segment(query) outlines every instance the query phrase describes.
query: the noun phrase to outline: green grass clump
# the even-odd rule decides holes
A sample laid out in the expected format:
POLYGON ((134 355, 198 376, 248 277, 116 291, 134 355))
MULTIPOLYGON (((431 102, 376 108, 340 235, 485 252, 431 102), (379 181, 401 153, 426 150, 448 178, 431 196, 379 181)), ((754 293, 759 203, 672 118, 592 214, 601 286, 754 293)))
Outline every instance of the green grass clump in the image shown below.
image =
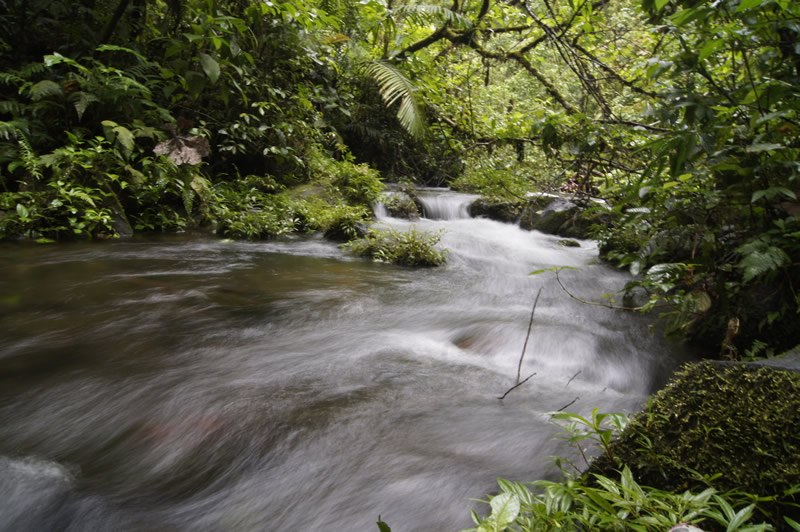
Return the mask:
POLYGON ((425 267, 439 266, 445 263, 447 254, 446 250, 439 251, 435 246, 441 240, 441 233, 424 233, 413 228, 408 231, 384 230, 370 230, 363 238, 351 241, 343 246, 361 256, 366 257, 378 262, 383 262, 406 266, 425 267))

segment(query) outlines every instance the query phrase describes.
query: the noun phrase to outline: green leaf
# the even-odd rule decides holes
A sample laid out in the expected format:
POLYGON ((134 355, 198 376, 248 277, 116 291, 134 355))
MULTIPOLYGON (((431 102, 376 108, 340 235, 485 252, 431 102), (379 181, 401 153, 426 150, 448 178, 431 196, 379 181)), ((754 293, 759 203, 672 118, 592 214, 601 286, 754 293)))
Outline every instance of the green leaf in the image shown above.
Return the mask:
POLYGON ((376 523, 378 527, 380 532, 391 532, 391 528, 386 524, 388 523, 383 522, 380 515, 379 515, 377 523, 376 523))
POLYGON ((724 43, 723 39, 713 39, 706 42, 701 49, 698 55, 698 59, 702 61, 723 47, 724 43))
POLYGON ((752 504, 738 511, 733 518, 729 522, 727 527, 726 532, 733 532, 739 529, 743 524, 749 520, 756 505, 752 504))
POLYGON ((784 187, 769 187, 771 188, 755 191, 751 198, 751 203, 756 203, 759 199, 765 198, 769 201, 773 200, 777 197, 782 196, 789 199, 796 200, 797 198, 795 193, 791 190, 784 187))
POLYGON ((514 522, 520 511, 520 500, 516 494, 508 493, 502 493, 491 499, 490 504, 492 511, 492 515, 497 525, 497 529, 502 529, 514 522))
POLYGON ((25 206, 21 204, 17 204, 16 206, 16 210, 17 214, 20 218, 24 220, 28 218, 29 218, 29 211, 25 206))
POLYGON ((758 153, 768 151, 773 151, 783 149, 785 145, 773 143, 754 143, 746 148, 746 152, 751 153, 758 153))
POLYGON ((800 523, 788 517, 784 516, 784 521, 795 531, 800 532, 800 523))
POLYGON ((124 155, 128 156, 133 150, 135 146, 135 138, 133 134, 129 129, 110 120, 105 120, 101 122, 106 131, 106 136, 108 140, 117 144, 123 151, 124 155))
POLYGON ((133 49, 116 45, 104 44, 97 47, 96 50, 101 52, 106 51, 114 51, 126 53, 134 56, 142 61, 146 61, 146 58, 141 54, 133 49))
POLYGON ((206 75, 212 83, 216 83, 220 76, 220 67, 217 61, 209 55, 204 53, 200 53, 199 58, 202 68, 206 75))
POLYGON ((736 10, 737 13, 751 8, 759 6, 762 4, 763 0, 741 0, 736 10))
POLYGON ((660 10, 664 8, 669 2, 669 0, 655 0, 655 4, 656 10, 660 10))

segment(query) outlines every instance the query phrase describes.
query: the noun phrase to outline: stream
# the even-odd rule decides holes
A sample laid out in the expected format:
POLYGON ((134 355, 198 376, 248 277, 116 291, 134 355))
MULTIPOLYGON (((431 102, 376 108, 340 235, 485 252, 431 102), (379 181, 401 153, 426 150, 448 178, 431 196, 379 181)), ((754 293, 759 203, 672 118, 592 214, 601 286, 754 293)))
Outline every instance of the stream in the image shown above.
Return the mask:
POLYGON ((620 289, 628 277, 599 263, 595 243, 582 240, 578 249, 560 246, 559 238, 467 215, 468 196, 442 191, 424 191, 427 218, 412 222, 380 216, 379 224, 401 230, 443 231, 442 245, 450 250, 447 266, 416 270, 365 261, 316 236, 272 242, 237 242, 196 234, 48 246, 0 244, 0 531, 221 530, 375 531, 379 514, 396 532, 457 530, 470 525, 469 508, 483 508, 473 501, 496 488, 495 477, 523 480, 558 477, 551 456, 571 453, 547 415, 576 399, 569 411, 635 411, 685 357, 648 328, 648 318, 576 302, 557 286, 552 273, 530 276, 530 271, 555 266, 575 267, 560 274, 566 287, 578 297, 595 300, 620 289), (513 385, 535 295, 542 288, 521 376, 536 375, 501 401, 497 398, 513 385))

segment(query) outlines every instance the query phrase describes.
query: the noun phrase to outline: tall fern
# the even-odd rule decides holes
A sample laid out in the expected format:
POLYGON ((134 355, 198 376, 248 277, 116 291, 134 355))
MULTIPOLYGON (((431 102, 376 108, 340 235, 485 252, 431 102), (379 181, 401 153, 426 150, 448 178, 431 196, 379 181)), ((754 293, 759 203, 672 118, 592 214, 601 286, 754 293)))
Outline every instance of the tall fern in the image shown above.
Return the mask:
POLYGON ((18 147, 18 158, 29 175, 38 181, 43 178, 40 161, 28 139, 23 132, 18 129, 15 130, 18 147))
POLYGON ((411 135, 418 138, 424 136, 426 129, 426 122, 422 107, 416 97, 416 89, 411 81, 402 74, 397 68, 383 61, 372 61, 366 64, 365 72, 377 83, 381 97, 386 107, 390 107, 399 102, 397 117, 403 128, 411 135))

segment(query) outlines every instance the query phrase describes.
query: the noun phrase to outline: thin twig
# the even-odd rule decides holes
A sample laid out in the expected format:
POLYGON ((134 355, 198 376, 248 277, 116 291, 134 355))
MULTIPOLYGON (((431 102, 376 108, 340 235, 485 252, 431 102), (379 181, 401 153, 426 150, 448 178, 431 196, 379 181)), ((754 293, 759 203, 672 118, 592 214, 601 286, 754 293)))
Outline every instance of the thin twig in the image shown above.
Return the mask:
POLYGON ((534 376, 537 374, 533 373, 525 379, 517 384, 516 384, 507 390, 502 396, 498 397, 499 400, 503 400, 510 392, 526 383, 529 380, 534 376))
MULTIPOLYGON (((562 290, 571 298, 579 302, 584 304, 603 307, 615 310, 636 311, 640 311, 644 309, 644 306, 636 307, 632 307, 618 306, 606 303, 591 301, 580 298, 571 293, 564 285, 559 276, 559 269, 554 269, 556 280, 562 290)), ((655 308, 662 305, 656 305, 655 308)))
POLYGON ((557 410, 558 412, 562 412, 563 411, 567 408, 571 406, 579 400, 580 398, 578 395, 574 400, 557 410))
POLYGON ((582 374, 582 370, 579 370, 569 379, 565 386, 566 388, 581 372, 582 374))
POLYGON ((532 328, 534 317, 535 312, 542 289, 540 288, 536 296, 532 309, 528 328, 525 340, 520 357, 518 365, 518 369, 516 377, 516 383, 520 384, 521 369, 525 353, 528 343, 530 335, 532 328))

